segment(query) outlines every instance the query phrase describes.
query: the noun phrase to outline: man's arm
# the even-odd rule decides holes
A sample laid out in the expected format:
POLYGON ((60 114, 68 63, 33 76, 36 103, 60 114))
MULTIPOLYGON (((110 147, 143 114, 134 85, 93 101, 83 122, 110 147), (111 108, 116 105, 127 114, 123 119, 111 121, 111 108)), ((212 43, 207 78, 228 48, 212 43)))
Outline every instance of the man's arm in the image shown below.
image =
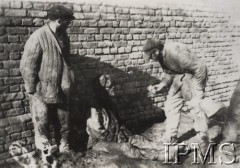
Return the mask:
POLYGON ((24 52, 20 63, 20 70, 24 80, 25 84, 25 88, 27 92, 31 94, 35 92, 36 90, 36 85, 38 78, 38 73, 39 61, 42 51, 37 37, 34 33, 28 40, 24 48, 24 52))
POLYGON ((172 83, 175 75, 172 73, 170 72, 172 71, 164 70, 164 73, 162 75, 160 79, 162 81, 158 84, 154 85, 150 85, 148 88, 148 90, 154 94, 156 94, 158 92, 162 91, 165 87, 169 87, 172 83))

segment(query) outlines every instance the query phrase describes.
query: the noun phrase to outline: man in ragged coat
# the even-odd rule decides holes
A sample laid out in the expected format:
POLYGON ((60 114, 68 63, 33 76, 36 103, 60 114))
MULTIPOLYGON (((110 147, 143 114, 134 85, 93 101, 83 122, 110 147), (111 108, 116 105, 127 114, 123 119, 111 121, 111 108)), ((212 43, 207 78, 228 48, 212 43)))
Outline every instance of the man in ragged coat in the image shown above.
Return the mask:
POLYGON ((20 70, 24 80, 26 92, 28 93, 30 102, 30 109, 34 126, 36 148, 42 151, 46 150, 51 146, 49 134, 49 120, 51 115, 52 121, 56 127, 55 128, 59 127, 60 140, 59 148, 60 152, 68 152, 69 148, 68 139, 69 127, 68 123, 69 115, 68 99, 69 95, 70 87, 73 81, 73 74, 69 66, 68 56, 69 52, 69 46, 70 46, 68 37, 66 33, 66 29, 69 24, 74 18, 72 11, 63 6, 58 5, 51 8, 48 13, 49 22, 34 32, 30 37, 26 43, 20 64, 20 70))
POLYGON ((192 108, 191 110, 194 114, 194 128, 200 138, 204 143, 208 143, 208 137, 207 133, 208 127, 208 120, 206 114, 200 109, 199 104, 202 100, 207 79, 207 68, 205 64, 185 45, 181 43, 175 42, 166 42, 164 43, 159 40, 155 39, 147 39, 143 47, 143 50, 145 54, 146 58, 149 58, 160 63, 164 73, 162 78, 160 84, 148 86, 148 90, 154 94, 161 91, 164 87, 170 87, 165 105, 166 123, 166 142, 177 142, 178 138, 177 139, 178 130, 180 119, 180 111, 183 106, 184 101, 191 100, 186 103, 192 108), (183 92, 187 90, 190 92, 183 92))

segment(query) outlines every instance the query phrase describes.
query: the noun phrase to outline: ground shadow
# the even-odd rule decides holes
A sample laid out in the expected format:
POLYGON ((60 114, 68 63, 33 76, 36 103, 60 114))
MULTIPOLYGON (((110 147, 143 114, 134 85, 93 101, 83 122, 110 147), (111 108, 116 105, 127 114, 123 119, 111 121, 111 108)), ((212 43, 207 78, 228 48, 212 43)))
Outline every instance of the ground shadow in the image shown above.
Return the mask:
POLYGON ((112 79, 112 81, 115 86, 115 92, 116 94, 112 100, 116 105, 116 109, 119 114, 120 118, 123 122, 129 129, 132 133, 141 133, 143 132, 157 122, 163 122, 165 119, 165 115, 161 107, 157 107, 157 103, 161 101, 163 102, 164 98, 159 101, 157 99, 166 95, 166 93, 153 97, 148 95, 147 86, 150 84, 156 83, 158 79, 135 67, 127 68, 123 70, 121 68, 117 68, 108 63, 101 62, 97 59, 87 57, 83 57, 78 55, 72 55, 71 59, 72 63, 72 67, 74 71, 75 75, 76 83, 73 90, 70 103, 71 101, 70 109, 71 107, 70 125, 71 127, 70 140, 72 148, 77 151, 86 150, 87 139, 88 139, 86 132, 86 121, 89 116, 90 108, 90 102, 93 95, 93 90, 92 81, 97 75, 102 74, 108 74, 112 79))

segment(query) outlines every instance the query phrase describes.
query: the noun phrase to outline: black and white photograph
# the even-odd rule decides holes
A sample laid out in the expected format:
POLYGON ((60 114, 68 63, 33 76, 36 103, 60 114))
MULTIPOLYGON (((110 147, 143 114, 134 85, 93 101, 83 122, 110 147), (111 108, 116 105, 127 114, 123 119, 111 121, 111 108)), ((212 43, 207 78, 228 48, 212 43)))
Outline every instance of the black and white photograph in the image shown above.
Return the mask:
POLYGON ((240 0, 89 0, 0 0, 0 168, 174 168, 240 168, 240 162, 240 0))

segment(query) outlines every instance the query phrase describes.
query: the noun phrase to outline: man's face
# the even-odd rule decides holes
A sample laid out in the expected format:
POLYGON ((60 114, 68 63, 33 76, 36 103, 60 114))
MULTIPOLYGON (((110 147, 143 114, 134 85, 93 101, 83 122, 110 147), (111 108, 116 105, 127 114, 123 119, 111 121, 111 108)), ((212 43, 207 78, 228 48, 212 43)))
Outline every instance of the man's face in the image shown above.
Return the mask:
POLYGON ((151 59, 155 61, 158 61, 159 60, 159 56, 160 52, 158 49, 154 49, 148 52, 145 53, 149 56, 149 59, 151 59))
POLYGON ((103 86, 105 88, 109 95, 110 96, 114 96, 115 94, 115 89, 110 78, 110 76, 106 75, 102 75, 101 77, 100 75, 99 81, 102 87, 103 86))
POLYGON ((67 29, 68 25, 70 24, 72 20, 66 19, 59 19, 59 29, 67 29))

